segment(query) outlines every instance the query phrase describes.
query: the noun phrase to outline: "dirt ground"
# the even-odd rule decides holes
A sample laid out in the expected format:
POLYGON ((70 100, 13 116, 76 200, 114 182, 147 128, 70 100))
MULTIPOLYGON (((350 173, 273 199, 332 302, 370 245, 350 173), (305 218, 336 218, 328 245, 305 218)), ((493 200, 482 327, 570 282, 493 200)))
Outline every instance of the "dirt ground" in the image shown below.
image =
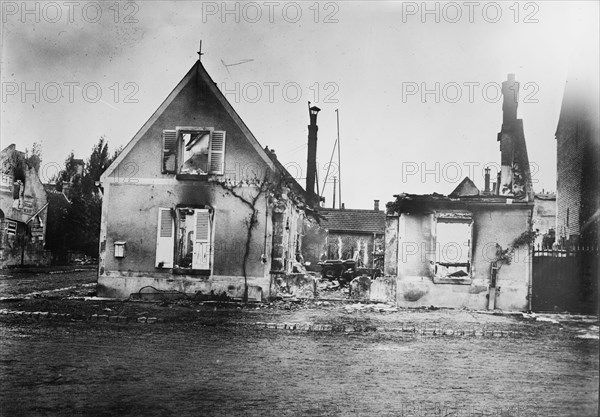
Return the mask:
POLYGON ((137 326, 114 323, 33 323, 29 324, 1 323, 0 381, 1 415, 6 416, 24 415, 113 416, 213 415, 302 416, 306 415, 407 416, 596 416, 598 411, 598 346, 593 340, 558 339, 539 335, 535 338, 417 338, 410 340, 372 332, 356 334, 326 333, 301 333, 244 327, 216 327, 190 323, 137 326))
POLYGON ((0 277, 0 311, 71 313, 70 317, 43 320, 30 316, 2 314, 0 320, 0 416, 66 416, 267 415, 280 416, 329 415, 370 416, 598 416, 598 323, 596 317, 511 315, 455 310, 394 310, 382 306, 320 300, 308 302, 281 301, 270 304, 207 303, 190 300, 155 302, 100 300, 89 296, 95 275, 92 270, 64 274, 0 277), (283 323, 306 323, 332 326, 326 331, 287 330, 283 323), (134 319, 123 323, 91 320, 92 314, 117 315, 134 319), (135 317, 158 317, 165 321, 140 325, 135 317), (40 293, 37 284, 43 283, 46 292, 40 293))
POLYGON ((14 297, 29 294, 44 294, 48 295, 55 294, 69 295, 70 290, 75 294, 86 294, 94 290, 93 285, 96 279, 96 274, 97 268, 86 266, 74 266, 72 267, 40 268, 32 268, 24 270, 16 269, 0 270, 0 299, 8 297, 14 297), (62 291, 56 291, 62 289, 62 291))

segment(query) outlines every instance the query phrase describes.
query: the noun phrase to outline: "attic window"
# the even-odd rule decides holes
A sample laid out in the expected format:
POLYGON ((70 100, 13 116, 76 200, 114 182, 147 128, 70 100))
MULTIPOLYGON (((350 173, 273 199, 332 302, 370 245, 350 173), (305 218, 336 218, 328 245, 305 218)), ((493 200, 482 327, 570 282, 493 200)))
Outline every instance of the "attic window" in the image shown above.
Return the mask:
POLYGON ((181 132, 182 162, 179 172, 185 174, 208 174, 208 168, 209 152, 210 132, 208 131, 194 131, 190 132, 181 132))
POLYGON ((203 177, 209 174, 220 175, 224 173, 226 131, 216 131, 212 128, 200 128, 188 127, 163 131, 162 172, 182 175, 187 179, 196 176, 203 177))

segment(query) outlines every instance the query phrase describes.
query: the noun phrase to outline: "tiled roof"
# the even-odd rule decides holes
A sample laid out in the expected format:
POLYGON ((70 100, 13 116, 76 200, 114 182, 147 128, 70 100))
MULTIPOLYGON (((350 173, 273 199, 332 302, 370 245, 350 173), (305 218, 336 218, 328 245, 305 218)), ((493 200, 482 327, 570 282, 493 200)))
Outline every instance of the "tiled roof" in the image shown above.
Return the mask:
POLYGON ((317 214, 322 215, 321 226, 331 231, 349 232, 358 233, 370 233, 385 234, 386 213, 382 211, 347 209, 320 209, 317 214))

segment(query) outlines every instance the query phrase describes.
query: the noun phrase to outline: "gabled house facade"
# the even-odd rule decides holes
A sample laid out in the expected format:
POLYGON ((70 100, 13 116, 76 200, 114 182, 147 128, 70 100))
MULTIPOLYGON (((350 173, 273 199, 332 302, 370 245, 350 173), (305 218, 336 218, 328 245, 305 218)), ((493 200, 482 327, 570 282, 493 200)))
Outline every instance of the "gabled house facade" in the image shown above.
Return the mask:
POLYGON ((480 191, 471 179, 465 178, 448 196, 435 193, 427 195, 401 194, 387 206, 385 273, 397 277, 396 301, 399 306, 410 307, 430 306, 458 308, 520 310, 528 310, 531 285, 531 263, 529 258, 532 241, 531 220, 534 201, 522 120, 517 118, 518 92, 519 87, 512 74, 503 84, 503 122, 498 138, 501 154, 501 167, 493 184, 486 170, 484 191, 480 191))
POLYGON ((186 293, 224 294, 230 297, 260 300, 269 296, 274 275, 290 272, 299 254, 302 227, 307 201, 304 191, 278 161, 274 153, 261 147, 198 60, 171 93, 101 177, 103 193, 98 288, 98 295, 112 297, 128 297, 132 294, 147 291, 173 291, 186 293))
POLYGON ((15 145, 11 144, 0 152, 1 171, 0 186, 0 268, 23 265, 34 266, 48 265, 51 258, 49 252, 44 249, 46 230, 47 210, 48 206, 44 187, 40 180, 35 167, 29 165, 23 152, 17 150, 15 145))

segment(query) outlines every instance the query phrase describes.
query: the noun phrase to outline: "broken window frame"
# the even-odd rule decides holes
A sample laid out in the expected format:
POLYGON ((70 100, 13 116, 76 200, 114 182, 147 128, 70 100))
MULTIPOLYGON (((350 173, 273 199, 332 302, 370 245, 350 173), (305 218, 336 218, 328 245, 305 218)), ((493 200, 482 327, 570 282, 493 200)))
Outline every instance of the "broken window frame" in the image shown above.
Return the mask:
POLYGON ((473 235, 474 223, 471 213, 463 212, 440 212, 435 214, 435 226, 436 230, 434 242, 435 254, 433 273, 433 279, 435 283, 457 283, 470 284, 472 276, 473 235), (463 224, 468 225, 468 238, 467 242, 456 242, 463 251, 466 246, 467 253, 466 262, 446 262, 443 258, 442 252, 444 249, 443 242, 439 242, 439 223, 446 224, 463 224), (447 275, 440 275, 440 267, 447 268, 456 268, 456 271, 452 272, 447 275), (451 274, 462 270, 468 275, 456 276, 451 276, 451 274))
POLYGON ((224 175, 225 171, 226 135, 226 131, 219 131, 211 127, 177 126, 175 129, 163 130, 162 135, 161 173, 166 174, 176 174, 178 179, 204 179, 211 175, 224 175), (204 167, 199 166, 197 172, 190 171, 190 172, 183 171, 183 167, 186 162, 186 153, 184 139, 184 135, 189 134, 197 134, 202 132, 208 133, 207 160, 204 167))
POLYGON ((179 156, 177 164, 177 175, 206 176, 210 174, 210 159, 212 135, 214 128, 206 127, 176 127, 177 141, 177 152, 179 156), (204 133, 208 134, 208 142, 206 146, 206 167, 196 167, 202 171, 196 173, 183 171, 184 164, 187 162, 186 155, 184 135, 190 134, 191 135, 204 133))

